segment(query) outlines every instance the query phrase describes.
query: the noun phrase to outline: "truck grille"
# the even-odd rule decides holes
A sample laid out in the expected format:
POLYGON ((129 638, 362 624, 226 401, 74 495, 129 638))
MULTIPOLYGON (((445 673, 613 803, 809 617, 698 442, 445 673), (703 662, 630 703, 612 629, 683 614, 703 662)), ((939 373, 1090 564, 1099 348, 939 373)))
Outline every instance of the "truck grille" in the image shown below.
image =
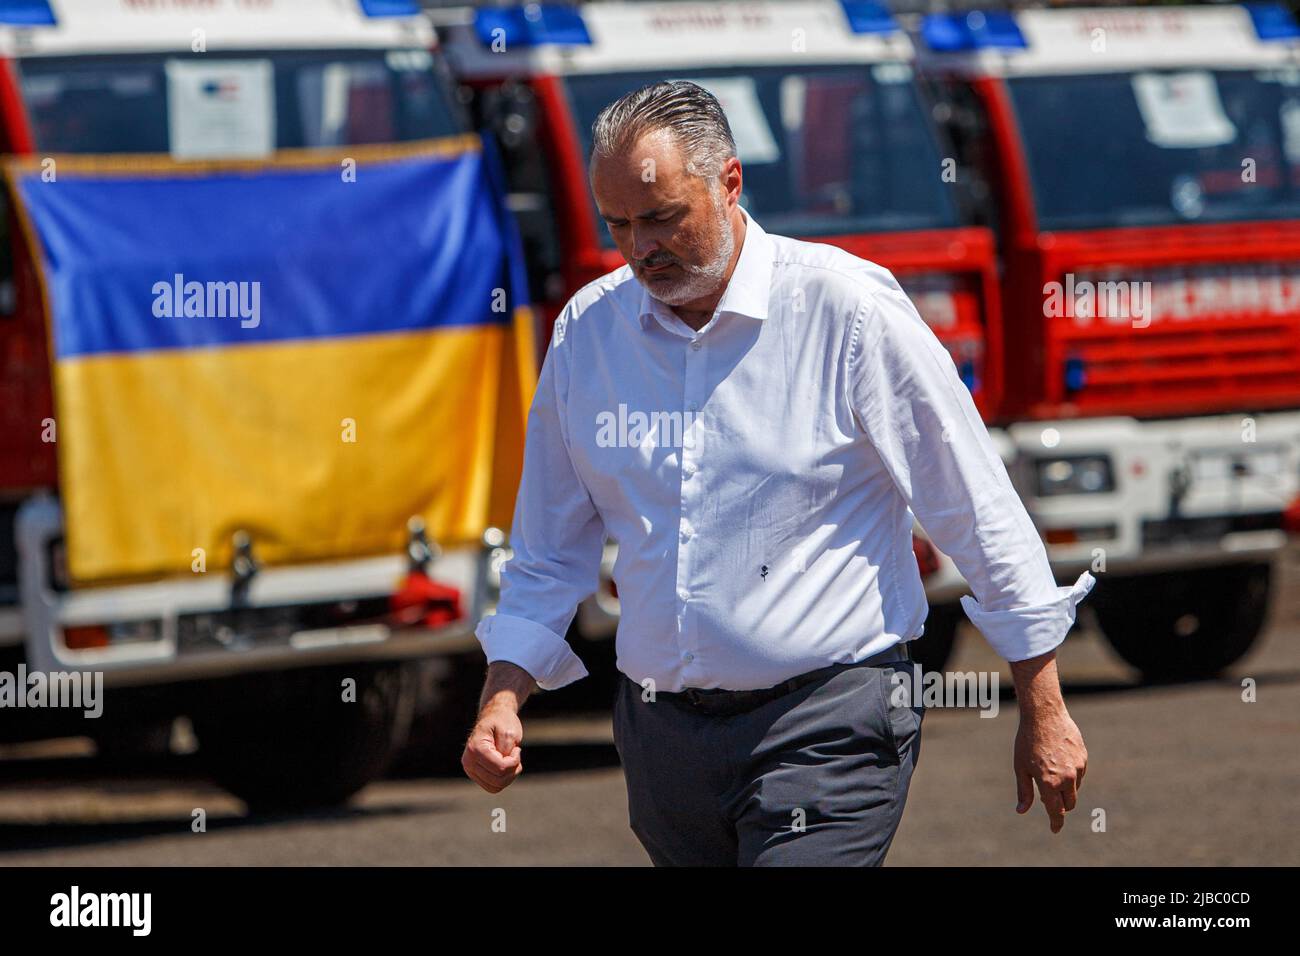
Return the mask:
POLYGON ((1216 543, 1223 535, 1234 532, 1282 529, 1282 513, 1278 511, 1242 515, 1175 518, 1176 519, 1145 520, 1142 524, 1142 536, 1144 547, 1168 546, 1180 543, 1216 543))
POLYGON ((1072 288, 1096 290, 1094 306, 1052 318, 1059 333, 1063 399, 1086 412, 1124 411, 1130 414, 1172 408, 1229 409, 1258 403, 1273 406, 1300 403, 1300 264, 1266 264, 1084 273, 1071 276, 1072 288), (1109 295, 1117 283, 1122 287, 1118 296, 1109 295), (1145 315, 1135 309, 1145 300, 1145 315))

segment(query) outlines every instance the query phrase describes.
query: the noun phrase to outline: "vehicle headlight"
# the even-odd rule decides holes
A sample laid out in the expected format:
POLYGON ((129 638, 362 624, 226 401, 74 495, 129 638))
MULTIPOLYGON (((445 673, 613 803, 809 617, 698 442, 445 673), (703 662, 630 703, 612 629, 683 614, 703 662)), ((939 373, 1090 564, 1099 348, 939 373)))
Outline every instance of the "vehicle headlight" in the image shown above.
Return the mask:
POLYGON ((1091 494, 1111 492, 1115 487, 1110 457, 1102 455, 1038 459, 1036 463, 1037 473, 1037 494, 1042 497, 1066 494, 1091 494))
POLYGON ((113 622, 107 625, 110 644, 114 645, 156 642, 162 640, 162 622, 159 618, 142 620, 113 622))

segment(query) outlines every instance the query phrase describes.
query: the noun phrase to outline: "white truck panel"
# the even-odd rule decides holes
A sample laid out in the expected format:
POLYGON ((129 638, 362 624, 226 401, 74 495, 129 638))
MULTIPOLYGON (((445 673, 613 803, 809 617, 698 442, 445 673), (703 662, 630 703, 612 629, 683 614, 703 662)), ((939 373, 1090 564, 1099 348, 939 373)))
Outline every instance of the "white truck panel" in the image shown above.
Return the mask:
POLYGON ((432 25, 425 17, 365 17, 357 0, 210 0, 201 4, 185 0, 50 0, 57 24, 53 26, 0 26, 0 57, 191 51, 200 35, 208 51, 238 49, 431 47, 436 43, 432 25))

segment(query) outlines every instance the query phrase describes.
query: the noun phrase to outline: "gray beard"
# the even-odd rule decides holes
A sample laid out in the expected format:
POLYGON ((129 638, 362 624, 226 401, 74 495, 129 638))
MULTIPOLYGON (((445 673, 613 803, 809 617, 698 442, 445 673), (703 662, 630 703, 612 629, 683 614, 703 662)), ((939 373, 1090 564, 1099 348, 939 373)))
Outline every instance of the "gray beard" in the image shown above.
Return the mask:
POLYGON ((735 239, 725 212, 725 205, 715 201, 716 222, 721 234, 721 242, 717 257, 702 265, 691 265, 680 263, 685 275, 671 284, 666 283, 657 287, 652 296, 668 306, 678 306, 717 292, 725 275, 735 248, 735 239))

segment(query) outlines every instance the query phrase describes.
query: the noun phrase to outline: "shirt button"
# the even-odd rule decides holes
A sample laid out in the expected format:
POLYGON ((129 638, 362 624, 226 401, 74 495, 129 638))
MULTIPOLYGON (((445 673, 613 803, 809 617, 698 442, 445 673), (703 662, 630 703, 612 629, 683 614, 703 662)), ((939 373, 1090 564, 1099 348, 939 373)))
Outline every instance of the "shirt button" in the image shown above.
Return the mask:
POLYGON ((689 527, 683 527, 680 532, 680 537, 683 542, 689 541, 693 533, 692 529, 689 527))
POLYGON ((683 470, 686 476, 689 477, 693 475, 697 472, 698 468, 693 462, 686 462, 683 466, 683 470))
POLYGON ((702 347, 702 343, 698 339, 691 341, 691 348, 696 351, 700 350, 702 347))
POLYGON ((694 655, 690 653, 683 654, 683 660, 688 663, 692 662, 694 659, 694 655))
POLYGON ((690 595, 688 591, 684 589, 679 589, 677 595, 680 600, 684 602, 689 600, 690 595))

